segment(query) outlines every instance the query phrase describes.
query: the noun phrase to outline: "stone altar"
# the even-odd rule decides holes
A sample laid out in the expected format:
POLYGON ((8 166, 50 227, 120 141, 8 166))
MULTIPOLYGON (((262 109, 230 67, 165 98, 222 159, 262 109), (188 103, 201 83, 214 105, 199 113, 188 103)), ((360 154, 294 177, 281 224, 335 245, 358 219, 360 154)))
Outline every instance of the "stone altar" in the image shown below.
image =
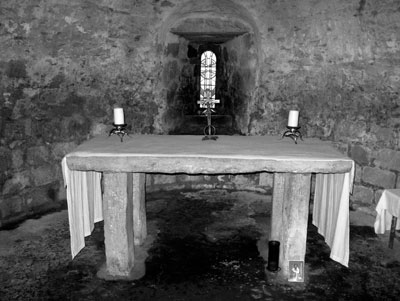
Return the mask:
MULTIPOLYGON (((126 138, 122 144, 117 137, 99 136, 85 142, 63 159, 64 178, 70 180, 66 183, 76 183, 69 173, 76 172, 102 174, 104 187, 102 200, 106 253, 106 263, 100 275, 106 279, 139 278, 144 275, 144 266, 143 251, 139 246, 144 243, 147 235, 145 205, 145 173, 225 174, 266 172, 274 172, 272 225, 270 238, 281 242, 279 265, 283 276, 289 276, 288 266, 290 260, 304 260, 306 248, 307 223, 309 208, 311 174, 324 175, 338 175, 338 181, 331 177, 331 182, 339 188, 340 192, 329 195, 331 189, 321 180, 318 195, 323 196, 317 203, 318 212, 314 211, 316 226, 323 223, 322 234, 328 234, 328 243, 335 252, 330 257, 346 266, 348 261, 348 195, 351 188, 354 171, 354 162, 333 148, 331 143, 312 138, 296 145, 290 140, 282 140, 277 136, 221 136, 218 141, 203 141, 200 136, 137 135, 126 138), (329 218, 329 223, 325 222, 326 211, 335 218, 329 218), (330 209, 332 202, 337 204, 336 209, 330 209)), ((70 215, 70 224, 75 222, 74 215, 79 215, 79 208, 74 208, 74 192, 70 190, 69 209, 75 210, 70 215)), ((71 242, 75 241, 71 233, 71 242)))

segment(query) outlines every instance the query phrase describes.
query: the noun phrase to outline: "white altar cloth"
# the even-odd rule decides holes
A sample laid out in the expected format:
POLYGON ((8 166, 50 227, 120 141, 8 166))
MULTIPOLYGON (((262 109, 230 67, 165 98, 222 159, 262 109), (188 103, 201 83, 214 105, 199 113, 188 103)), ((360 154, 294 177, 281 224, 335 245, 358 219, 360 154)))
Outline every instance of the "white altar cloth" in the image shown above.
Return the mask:
POLYGON ((341 174, 317 174, 316 178, 313 209, 313 224, 318 228, 318 232, 324 236, 326 242, 331 248, 330 258, 338 262, 347 267, 349 259, 349 196, 352 190, 353 181, 352 172, 341 174))
POLYGON ((102 205, 101 176, 101 172, 89 171, 84 171, 70 170, 67 165, 67 157, 64 157, 62 161, 62 167, 64 182, 66 187, 68 210, 72 259, 76 256, 85 245, 85 237, 90 235, 93 230, 95 223, 103 220, 102 205))
POLYGON ((377 214, 376 219, 374 225, 375 233, 380 234, 384 234, 386 230, 390 230, 391 228, 392 216, 397 217, 396 230, 400 230, 400 189, 385 189, 382 194, 376 207, 377 214))

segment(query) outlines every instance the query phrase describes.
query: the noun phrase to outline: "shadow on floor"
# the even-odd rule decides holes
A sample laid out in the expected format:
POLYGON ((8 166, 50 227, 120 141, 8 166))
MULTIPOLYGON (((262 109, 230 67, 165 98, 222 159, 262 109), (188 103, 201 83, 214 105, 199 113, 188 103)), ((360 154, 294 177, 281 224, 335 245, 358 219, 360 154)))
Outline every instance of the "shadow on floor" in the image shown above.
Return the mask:
MULTIPOLYGON (((36 220, 29 220, 14 230, 0 231, 0 300, 340 300, 395 300, 400 294, 400 264, 397 250, 387 249, 387 237, 377 237, 371 227, 351 225, 350 260, 349 269, 329 259, 329 248, 314 226, 309 225, 305 269, 306 278, 304 283, 290 283, 277 278, 277 274, 265 270, 265 262, 259 255, 257 243, 269 226, 271 203, 263 195, 252 192, 229 192, 222 190, 203 191, 175 191, 149 194, 147 198, 148 223, 149 233, 156 238, 146 263, 146 277, 136 281, 104 281, 95 276, 104 259, 104 240, 102 223, 97 223, 91 236, 86 239, 86 246, 72 261, 70 255, 68 219, 66 211, 51 214, 36 220)), ((395 240, 395 248, 400 249, 400 242, 395 240)))

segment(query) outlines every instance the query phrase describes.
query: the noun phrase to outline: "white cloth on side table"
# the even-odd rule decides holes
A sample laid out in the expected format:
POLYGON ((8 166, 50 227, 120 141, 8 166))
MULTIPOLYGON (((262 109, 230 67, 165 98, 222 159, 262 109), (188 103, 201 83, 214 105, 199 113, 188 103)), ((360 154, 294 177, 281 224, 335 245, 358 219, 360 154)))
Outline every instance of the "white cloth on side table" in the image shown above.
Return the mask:
POLYGON ((352 171, 344 174, 317 174, 316 178, 314 199, 313 212, 313 224, 318 228, 318 232, 325 237, 325 240, 331 249, 330 258, 348 267, 349 257, 349 196, 352 190, 354 173, 354 166, 352 171))
POLYGON ((66 186, 70 235, 71 243, 71 248, 72 258, 74 258, 85 245, 85 237, 90 235, 94 227, 94 223, 103 220, 102 205, 101 178, 101 173, 93 171, 85 171, 69 170, 67 163, 67 157, 62 158, 62 168, 64 181, 64 185, 66 186))
POLYGON ((375 233, 380 234, 384 234, 386 230, 390 230, 391 228, 392 216, 398 217, 396 226, 396 230, 400 230, 400 189, 385 189, 382 194, 376 207, 377 214, 376 219, 374 225, 375 233))

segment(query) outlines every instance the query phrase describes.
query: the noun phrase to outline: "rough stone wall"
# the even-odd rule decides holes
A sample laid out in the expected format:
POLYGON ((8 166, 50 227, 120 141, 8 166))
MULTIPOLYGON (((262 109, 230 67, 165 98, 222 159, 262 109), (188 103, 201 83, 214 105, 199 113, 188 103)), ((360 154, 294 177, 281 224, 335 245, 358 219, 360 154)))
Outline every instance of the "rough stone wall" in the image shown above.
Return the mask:
POLYGON ((298 108, 301 113, 300 121, 304 135, 335 141, 336 146, 356 161, 356 175, 354 191, 351 199, 353 207, 373 211, 383 189, 400 187, 400 92, 400 1, 366 1, 268 1, 264 7, 256 6, 249 8, 256 17, 263 36, 262 42, 263 62, 261 66, 259 84, 252 99, 254 103, 251 114, 250 134, 279 133, 284 128, 289 108, 298 108))
POLYGON ((241 132, 249 135, 280 134, 285 129, 288 109, 297 108, 301 111, 301 129, 306 137, 317 137, 334 141, 337 147, 357 161, 356 184, 352 198, 353 206, 372 209, 384 188, 400 187, 400 116, 399 97, 400 75, 400 3, 396 0, 280 0, 203 0, 98 0, 1 0, 0 8, 0 226, 50 208, 57 208, 63 204, 64 194, 60 164, 61 158, 78 144, 96 134, 108 133, 112 119, 112 108, 116 105, 123 105, 129 130, 133 133, 168 133, 173 124, 167 94, 174 90, 165 86, 163 77, 176 79, 176 66, 170 59, 174 49, 168 49, 165 36, 178 17, 192 9, 193 13, 214 7, 218 13, 242 14, 245 21, 255 30, 250 65, 254 70, 251 93, 244 94, 247 107, 240 107, 247 116, 241 116, 241 132))
POLYGON ((164 4, 148 1, 133 1, 29 0, 23 1, 5 0, 0 3, 0 146, 0 226, 16 221, 37 212, 59 207, 64 204, 65 194, 62 184, 60 161, 63 156, 83 141, 96 134, 109 132, 112 121, 112 109, 115 104, 123 106, 130 133, 149 133, 163 130, 157 128, 160 105, 156 100, 161 98, 154 86, 161 69, 156 53, 155 25, 159 24, 157 12, 164 4))
POLYGON ((241 134, 249 134, 250 129, 249 127, 249 111, 252 112, 251 106, 249 106, 252 91, 254 91, 256 84, 255 82, 257 66, 257 60, 254 56, 253 51, 253 40, 250 34, 245 35, 235 39, 226 43, 228 56, 227 68, 228 70, 229 78, 227 90, 232 100, 234 110, 236 114, 235 120, 235 124, 240 130, 241 134))

